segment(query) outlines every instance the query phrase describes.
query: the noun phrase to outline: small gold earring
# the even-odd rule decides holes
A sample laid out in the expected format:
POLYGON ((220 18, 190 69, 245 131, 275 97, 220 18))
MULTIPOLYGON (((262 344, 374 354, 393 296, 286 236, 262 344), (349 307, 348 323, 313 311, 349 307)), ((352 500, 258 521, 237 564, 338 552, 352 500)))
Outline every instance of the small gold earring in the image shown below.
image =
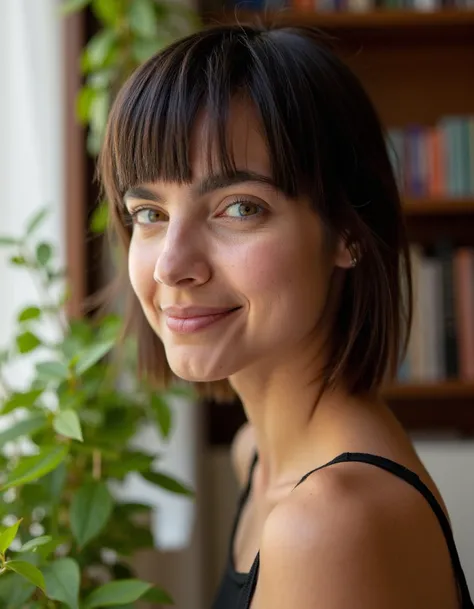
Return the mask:
POLYGON ((352 268, 356 267, 356 266, 358 262, 357 258, 354 255, 351 260, 350 264, 352 268))

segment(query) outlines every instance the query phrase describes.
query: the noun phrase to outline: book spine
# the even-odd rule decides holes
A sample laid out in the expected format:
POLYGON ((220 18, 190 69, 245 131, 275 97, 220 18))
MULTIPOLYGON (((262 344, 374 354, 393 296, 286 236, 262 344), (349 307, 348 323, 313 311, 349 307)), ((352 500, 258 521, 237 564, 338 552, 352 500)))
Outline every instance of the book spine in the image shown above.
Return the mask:
POLYGON ((442 347, 443 338, 442 301, 442 269, 440 260, 435 257, 429 256, 425 256, 422 261, 422 278, 420 286, 422 292, 423 314, 423 324, 424 328, 423 337, 424 344, 423 353, 424 357, 422 375, 425 380, 436 381, 445 377, 444 354, 444 350, 442 347))
POLYGON ((459 376, 464 380, 474 380, 474 248, 459 248, 455 253, 453 263, 456 324, 457 329, 459 353, 459 376))
POLYGON ((455 184, 456 180, 455 173, 456 175, 455 142, 455 135, 454 131, 455 127, 454 119, 451 117, 444 117, 440 122, 440 127, 446 153, 445 155, 446 161, 446 195, 456 195, 456 188, 455 184))
POLYGON ((460 157, 460 165, 459 169, 460 173, 460 195, 464 196, 468 196, 470 192, 470 173, 469 128, 469 122, 467 118, 462 118, 459 122, 459 135, 460 157))
POLYGON ((458 361, 458 340, 456 328, 453 267, 453 250, 451 244, 444 242, 437 245, 436 249, 442 265, 443 310, 444 318, 444 349, 446 361, 446 376, 449 378, 457 378, 459 370, 458 361))
POLYGON ((446 192, 445 177, 445 163, 443 143, 442 133, 439 128, 435 127, 428 130, 427 139, 427 172, 428 192, 431 197, 441 197, 446 192))
MULTIPOLYGON (((474 116, 470 116, 468 120, 468 137, 469 159, 469 174, 470 178, 469 183, 469 194, 474 196, 474 116)), ((474 7, 474 0, 473 1, 473 9, 474 7)))
POLYGON ((410 259, 412 271, 413 291, 413 320, 407 353, 410 364, 410 372, 411 376, 414 381, 419 381, 423 380, 423 362, 424 358, 423 351, 423 304, 422 300, 423 292, 421 285, 421 273, 423 253, 422 248, 417 244, 410 245, 410 259))

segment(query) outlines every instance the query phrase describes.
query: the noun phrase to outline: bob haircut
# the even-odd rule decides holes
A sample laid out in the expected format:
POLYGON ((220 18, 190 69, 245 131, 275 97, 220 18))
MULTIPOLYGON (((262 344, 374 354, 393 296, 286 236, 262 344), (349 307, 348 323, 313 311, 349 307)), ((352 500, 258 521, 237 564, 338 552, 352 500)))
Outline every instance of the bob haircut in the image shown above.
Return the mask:
MULTIPOLYGON (((231 100, 243 98, 255 107, 267 146, 274 181, 287 197, 308 196, 322 221, 332 236, 343 236, 359 263, 346 274, 334 312, 327 364, 321 374, 323 389, 342 383, 353 395, 377 391, 383 382, 392 379, 407 345, 412 313, 412 293, 408 243, 400 198, 386 146, 385 135, 373 106, 355 75, 333 52, 326 36, 316 28, 294 25, 220 25, 185 37, 151 58, 133 73, 118 94, 112 108, 99 161, 99 172, 110 207, 110 227, 128 254, 132 231, 123 200, 124 192, 137 184, 159 180, 187 183, 192 180, 189 144, 199 111, 205 111, 208 138, 202 151, 207 150, 211 173, 211 150, 217 151, 219 170, 228 175, 237 171, 225 135, 231 100)), ((128 330, 136 333, 138 340, 138 360, 140 373, 159 387, 167 387, 175 378, 167 362, 162 343, 150 327, 124 273, 122 288, 129 292, 128 330)), ((221 400, 235 397, 227 380, 195 384, 199 395, 221 400)))

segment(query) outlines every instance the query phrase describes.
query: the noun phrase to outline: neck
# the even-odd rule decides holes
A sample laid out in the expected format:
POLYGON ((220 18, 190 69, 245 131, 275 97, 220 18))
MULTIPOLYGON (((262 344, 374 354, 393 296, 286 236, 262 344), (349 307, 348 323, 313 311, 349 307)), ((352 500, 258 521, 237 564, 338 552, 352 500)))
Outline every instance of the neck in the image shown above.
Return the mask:
POLYGON ((229 380, 242 401, 247 417, 254 430, 259 454, 259 466, 262 483, 268 488, 291 483, 304 466, 318 467, 334 457, 338 451, 343 452, 350 449, 347 444, 353 444, 353 438, 349 439, 351 424, 358 413, 378 405, 373 401, 356 399, 341 387, 321 393, 321 384, 314 381, 314 372, 302 378, 301 370, 318 370, 318 366, 302 366, 301 358, 285 356, 285 361, 279 365, 274 362, 270 365, 255 364, 247 369, 241 371, 229 380))

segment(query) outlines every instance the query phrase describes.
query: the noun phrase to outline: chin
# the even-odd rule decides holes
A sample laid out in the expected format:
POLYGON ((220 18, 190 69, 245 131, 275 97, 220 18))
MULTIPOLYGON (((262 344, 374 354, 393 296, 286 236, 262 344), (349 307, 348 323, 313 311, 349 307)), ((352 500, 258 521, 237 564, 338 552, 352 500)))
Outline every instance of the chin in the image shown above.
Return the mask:
POLYGON ((226 379, 235 372, 234 366, 222 365, 222 361, 212 364, 209 357, 179 357, 174 354, 167 357, 168 363, 174 375, 187 382, 212 382, 226 379))

